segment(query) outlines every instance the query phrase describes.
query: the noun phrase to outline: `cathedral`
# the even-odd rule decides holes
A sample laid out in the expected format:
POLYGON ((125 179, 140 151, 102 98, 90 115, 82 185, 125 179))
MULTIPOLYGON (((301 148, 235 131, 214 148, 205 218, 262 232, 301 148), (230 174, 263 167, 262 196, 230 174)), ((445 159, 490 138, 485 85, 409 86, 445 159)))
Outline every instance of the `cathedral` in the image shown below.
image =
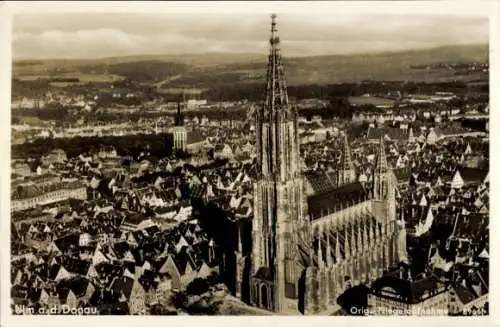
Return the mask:
POLYGON ((384 144, 381 138, 376 161, 373 183, 367 187, 356 181, 356 173, 350 157, 349 143, 344 135, 342 159, 336 178, 325 176, 315 176, 325 182, 311 192, 306 192, 305 185, 309 177, 302 173, 301 166, 296 108, 289 103, 284 67, 280 51, 280 40, 277 34, 276 16, 272 15, 272 20, 265 103, 256 113, 257 178, 254 184, 254 217, 252 223, 252 246, 250 262, 250 301, 252 305, 281 314, 292 313, 314 314, 324 312, 336 304, 337 297, 350 287, 370 282, 381 276, 388 268, 398 263, 395 184, 388 166, 384 144))

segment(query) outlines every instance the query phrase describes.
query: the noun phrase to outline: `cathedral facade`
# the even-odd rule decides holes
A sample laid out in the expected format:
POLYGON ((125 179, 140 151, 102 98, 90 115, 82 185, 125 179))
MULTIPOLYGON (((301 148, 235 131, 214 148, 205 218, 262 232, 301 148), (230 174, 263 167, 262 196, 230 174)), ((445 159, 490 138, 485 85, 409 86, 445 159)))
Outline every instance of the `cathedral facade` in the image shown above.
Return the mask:
MULTIPOLYGON (((252 223, 252 244, 250 278, 250 301, 252 305, 278 313, 298 313, 310 314, 322 312, 335 303, 338 296, 351 286, 372 281, 397 262, 397 242, 395 185, 386 158, 384 143, 381 138, 372 186, 366 187, 356 181, 356 173, 350 157, 349 144, 345 135, 341 164, 334 182, 325 185, 311 193, 305 192, 305 184, 309 179, 301 172, 299 141, 296 109, 289 103, 284 68, 282 61, 276 21, 273 14, 267 72, 266 98, 264 104, 256 114, 257 179, 254 184, 254 217, 252 223)), ((323 181, 330 180, 325 176, 315 176, 323 181)))

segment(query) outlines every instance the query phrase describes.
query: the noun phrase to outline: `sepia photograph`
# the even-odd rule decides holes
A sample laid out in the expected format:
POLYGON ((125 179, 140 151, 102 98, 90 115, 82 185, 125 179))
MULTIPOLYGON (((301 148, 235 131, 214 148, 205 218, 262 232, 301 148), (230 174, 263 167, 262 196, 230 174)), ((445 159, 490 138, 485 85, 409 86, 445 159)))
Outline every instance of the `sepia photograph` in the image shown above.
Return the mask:
POLYGON ((228 4, 211 2, 210 10, 189 10, 187 3, 147 12, 115 10, 108 2, 107 10, 16 12, 11 18, 10 116, 4 122, 10 134, 10 156, 9 191, 2 190, 10 216, 1 218, 8 266, 2 265, 2 288, 8 295, 9 316, 177 316, 181 315, 252 316, 489 316, 490 198, 490 11, 450 7, 449 12, 431 1, 413 11, 383 11, 332 1, 326 10, 313 10, 314 3, 260 5, 258 10, 216 10, 228 4))

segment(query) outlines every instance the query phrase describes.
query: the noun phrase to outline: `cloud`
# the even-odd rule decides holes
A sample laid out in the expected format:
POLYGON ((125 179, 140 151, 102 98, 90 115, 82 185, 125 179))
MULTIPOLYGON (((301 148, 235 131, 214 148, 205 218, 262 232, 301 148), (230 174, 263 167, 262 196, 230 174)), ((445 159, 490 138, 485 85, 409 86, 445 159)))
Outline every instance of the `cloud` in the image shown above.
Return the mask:
MULTIPOLYGON (((250 53, 262 53, 266 48, 269 35, 269 18, 265 15, 194 14, 186 15, 145 14, 79 13, 19 15, 14 18, 13 53, 15 58, 89 58, 144 54, 173 54, 215 52, 250 53)), ((334 54, 361 52, 401 50, 445 45, 479 43, 488 43, 488 18, 479 16, 433 15, 314 15, 283 14, 279 16, 279 33, 287 56, 334 54)))
POLYGON ((21 58, 35 55, 39 58, 97 58, 105 56, 115 56, 149 54, 175 54, 217 52, 231 52, 250 53, 261 52, 266 49, 267 41, 231 41, 223 40, 215 43, 212 39, 197 37, 187 37, 182 35, 166 33, 152 36, 126 33, 120 30, 112 29, 98 29, 94 30, 82 30, 69 32, 55 31, 45 31, 39 34, 27 33, 16 33, 13 39, 13 56, 21 58))

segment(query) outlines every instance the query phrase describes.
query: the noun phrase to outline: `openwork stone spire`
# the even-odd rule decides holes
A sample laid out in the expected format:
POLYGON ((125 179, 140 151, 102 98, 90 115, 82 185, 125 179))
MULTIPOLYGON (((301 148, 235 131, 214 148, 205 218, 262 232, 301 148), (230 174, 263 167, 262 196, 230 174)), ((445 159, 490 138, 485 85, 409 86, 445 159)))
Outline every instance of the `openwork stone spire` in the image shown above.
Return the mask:
POLYGON ((289 104, 286 84, 285 71, 282 60, 280 48, 280 40, 277 33, 276 15, 272 15, 270 46, 270 50, 268 58, 266 91, 265 102, 256 115, 257 139, 257 157, 259 173, 266 179, 280 179, 283 181, 298 177, 300 174, 300 156, 296 109, 289 104))
POLYGON ((343 146, 340 165, 338 178, 339 182, 339 186, 355 182, 356 178, 355 170, 353 163, 351 159, 350 149, 348 141, 347 133, 344 133, 343 146))
POLYGON ((386 158, 385 146, 383 137, 380 138, 379 148, 379 152, 377 157, 377 161, 376 165, 375 172, 376 173, 382 174, 387 172, 388 170, 387 157, 386 158))
POLYGON ((330 267, 332 266, 332 257, 330 239, 330 229, 327 229, 326 240, 326 256, 327 266, 330 267))
POLYGON ((338 264, 343 260, 342 253, 341 255, 340 244, 339 233, 337 230, 336 235, 336 239, 335 237, 336 242, 335 247, 335 263, 338 264))
POLYGON ((347 133, 344 133, 343 144, 342 154, 341 161, 341 169, 344 170, 354 170, 354 166, 351 159, 350 148, 349 146, 347 133))
POLYGON ((288 103, 288 99, 284 67, 282 63, 282 60, 280 48, 280 40, 278 33, 276 19, 277 15, 273 14, 272 16, 270 46, 270 51, 268 60, 267 73, 266 98, 264 108, 264 120, 271 120, 276 119, 277 112, 283 112, 286 119, 290 113, 290 108, 288 103))

